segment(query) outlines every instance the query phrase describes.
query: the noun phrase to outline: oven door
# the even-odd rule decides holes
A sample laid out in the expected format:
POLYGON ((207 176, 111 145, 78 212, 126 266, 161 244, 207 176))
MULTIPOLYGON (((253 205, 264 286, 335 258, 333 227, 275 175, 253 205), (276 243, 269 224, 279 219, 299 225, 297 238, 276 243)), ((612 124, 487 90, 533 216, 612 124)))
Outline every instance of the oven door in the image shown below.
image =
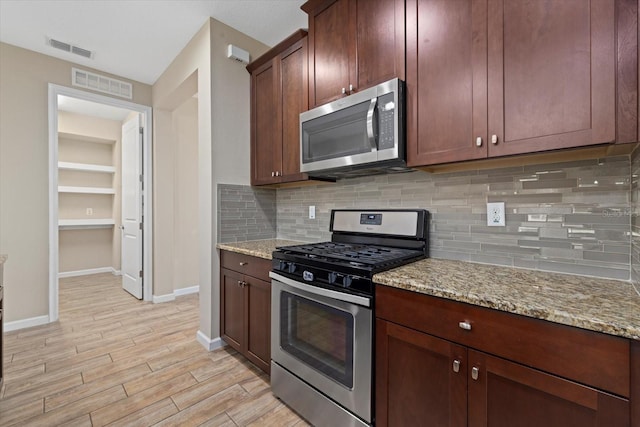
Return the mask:
POLYGON ((372 309, 353 302, 370 305, 370 299, 325 289, 292 280, 272 272, 272 347, 271 356, 272 360, 358 416, 367 421, 371 422, 372 392, 372 309))

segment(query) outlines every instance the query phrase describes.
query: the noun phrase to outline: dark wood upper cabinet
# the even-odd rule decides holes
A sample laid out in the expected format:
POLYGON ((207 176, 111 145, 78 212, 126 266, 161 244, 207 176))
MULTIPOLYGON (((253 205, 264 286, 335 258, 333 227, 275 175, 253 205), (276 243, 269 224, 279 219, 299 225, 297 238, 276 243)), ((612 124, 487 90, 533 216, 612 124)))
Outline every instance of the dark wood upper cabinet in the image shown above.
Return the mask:
POLYGON ((310 107, 318 106, 357 91, 396 77, 405 80, 405 7, 404 0, 310 0, 301 7, 309 16, 309 95, 310 107))
POLYGON ((421 166, 617 142, 633 142, 638 131, 637 0, 506 1, 502 0, 407 0, 407 158, 409 166, 421 166))
POLYGON ((299 114, 308 109, 308 93, 307 46, 306 31, 300 30, 248 65, 247 69, 251 74, 251 185, 260 185, 299 181, 307 179, 305 174, 300 173, 299 136, 299 114))
POLYGON ((487 156, 486 142, 487 134, 487 74, 486 61, 487 37, 486 0, 408 0, 407 6, 407 156, 409 166, 417 166, 483 158, 487 156))
POLYGON ((615 138, 615 85, 616 55, 615 32, 615 0, 565 0, 558 2, 541 0, 528 2, 496 0, 488 0, 488 100, 489 156, 516 154, 613 142, 615 138))

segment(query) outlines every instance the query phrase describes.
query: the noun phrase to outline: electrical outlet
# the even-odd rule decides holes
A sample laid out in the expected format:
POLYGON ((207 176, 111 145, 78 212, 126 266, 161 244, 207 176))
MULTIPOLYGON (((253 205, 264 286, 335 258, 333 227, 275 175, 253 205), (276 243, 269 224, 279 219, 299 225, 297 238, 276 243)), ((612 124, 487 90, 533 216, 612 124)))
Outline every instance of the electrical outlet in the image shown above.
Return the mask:
POLYGON ((91 208, 86 208, 86 215, 88 216, 92 216, 93 214, 93 209, 91 208))
POLYGON ((309 206, 309 219, 315 219, 316 215, 316 207, 312 205, 313 206, 309 206))
POLYGON ((505 226, 505 202, 495 202, 493 203, 487 203, 487 226, 505 226))

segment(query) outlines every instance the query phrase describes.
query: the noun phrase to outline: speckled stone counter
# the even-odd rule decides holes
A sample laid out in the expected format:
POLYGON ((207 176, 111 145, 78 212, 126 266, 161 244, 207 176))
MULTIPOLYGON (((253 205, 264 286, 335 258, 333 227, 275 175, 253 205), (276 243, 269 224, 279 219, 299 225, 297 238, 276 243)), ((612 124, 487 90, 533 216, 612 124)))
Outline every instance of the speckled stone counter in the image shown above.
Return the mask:
POLYGON ((427 259, 375 275, 373 279, 376 283, 508 312, 633 339, 640 339, 640 297, 630 283, 626 282, 495 266, 448 260, 427 259))
POLYGON ((303 244, 304 242, 286 240, 276 239, 270 239, 266 240, 261 240, 240 242, 228 243, 218 243, 217 246, 218 249, 230 251, 266 259, 272 259, 272 252, 278 247, 303 244))

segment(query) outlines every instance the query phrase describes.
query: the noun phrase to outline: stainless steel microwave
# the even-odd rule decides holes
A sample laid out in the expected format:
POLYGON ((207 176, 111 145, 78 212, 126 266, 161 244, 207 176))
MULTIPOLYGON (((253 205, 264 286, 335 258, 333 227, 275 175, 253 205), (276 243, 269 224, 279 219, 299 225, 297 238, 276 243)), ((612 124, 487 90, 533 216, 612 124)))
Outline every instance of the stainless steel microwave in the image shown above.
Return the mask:
POLYGON ((388 172, 402 172, 407 171, 405 159, 405 111, 404 82, 398 79, 393 79, 300 114, 301 171, 313 176, 335 178, 350 176, 358 176, 388 172))

